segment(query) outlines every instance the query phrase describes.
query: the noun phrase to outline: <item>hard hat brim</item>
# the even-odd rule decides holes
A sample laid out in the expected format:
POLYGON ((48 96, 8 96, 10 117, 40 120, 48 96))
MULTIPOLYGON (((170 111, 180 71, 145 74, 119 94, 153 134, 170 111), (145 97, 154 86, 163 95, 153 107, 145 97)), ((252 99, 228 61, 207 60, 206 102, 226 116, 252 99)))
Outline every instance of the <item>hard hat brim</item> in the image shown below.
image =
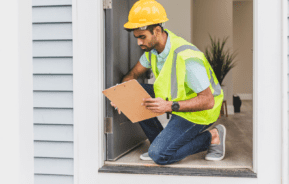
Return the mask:
POLYGON ((144 26, 155 25, 153 24, 163 23, 169 20, 170 19, 165 18, 167 19, 165 19, 160 22, 148 22, 141 24, 142 23, 137 23, 127 22, 125 25, 124 23, 124 28, 129 29, 136 29, 144 26))

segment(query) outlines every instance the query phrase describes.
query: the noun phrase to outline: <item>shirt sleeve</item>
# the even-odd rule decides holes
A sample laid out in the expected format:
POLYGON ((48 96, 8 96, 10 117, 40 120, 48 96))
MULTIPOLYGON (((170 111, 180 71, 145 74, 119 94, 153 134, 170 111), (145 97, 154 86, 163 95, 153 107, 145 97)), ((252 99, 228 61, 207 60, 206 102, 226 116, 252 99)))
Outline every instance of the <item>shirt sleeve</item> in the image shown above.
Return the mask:
POLYGON ((140 61, 141 65, 147 68, 151 68, 151 64, 150 63, 146 57, 145 53, 140 57, 140 61))
POLYGON ((201 60, 197 58, 190 58, 185 61, 186 65, 186 73, 185 80, 190 88, 196 93, 202 92, 204 90, 208 88, 210 84, 209 79, 207 75, 205 67, 202 60, 201 60))

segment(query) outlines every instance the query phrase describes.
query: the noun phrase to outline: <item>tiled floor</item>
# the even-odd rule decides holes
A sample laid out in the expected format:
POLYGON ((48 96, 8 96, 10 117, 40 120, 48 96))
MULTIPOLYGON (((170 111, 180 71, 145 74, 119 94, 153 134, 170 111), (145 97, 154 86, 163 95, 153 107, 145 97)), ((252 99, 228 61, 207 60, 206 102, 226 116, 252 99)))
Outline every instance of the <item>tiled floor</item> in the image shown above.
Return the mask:
POLYGON ((193 155, 187 157, 179 162, 170 165, 160 166, 156 164, 152 161, 142 161, 139 157, 142 153, 147 152, 149 146, 149 142, 147 141, 143 144, 133 150, 116 161, 115 162, 107 161, 106 160, 105 164, 112 165, 131 165, 138 166, 136 165, 145 166, 174 167, 183 168, 248 168, 252 169, 252 161, 253 153, 252 155, 253 139, 253 105, 252 100, 242 100, 241 113, 235 113, 234 115, 222 116, 215 124, 223 124, 227 128, 226 147, 226 151, 225 158, 221 161, 206 161, 204 158, 206 154, 206 151, 193 155))

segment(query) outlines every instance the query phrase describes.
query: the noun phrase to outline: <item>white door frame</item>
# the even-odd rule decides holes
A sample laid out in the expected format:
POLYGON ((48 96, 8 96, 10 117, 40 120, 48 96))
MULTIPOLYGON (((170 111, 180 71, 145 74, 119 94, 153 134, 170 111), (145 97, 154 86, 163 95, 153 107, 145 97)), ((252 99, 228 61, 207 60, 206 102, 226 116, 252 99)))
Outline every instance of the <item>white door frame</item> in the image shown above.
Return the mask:
MULTIPOLYGON (((287 47, 285 38, 287 8, 287 1, 265 0, 254 0, 254 44, 253 65, 254 69, 253 80, 253 120, 254 124, 253 137, 253 169, 257 174, 257 179, 253 179, 202 177, 152 176, 142 180, 143 175, 110 174, 98 173, 98 169, 104 165, 104 129, 103 125, 104 113, 104 95, 101 93, 104 88, 104 27, 102 1, 88 1, 73 0, 73 41, 74 95, 74 165, 75 184, 81 184, 90 181, 90 183, 104 182, 111 183, 124 179, 126 183, 134 183, 137 178, 139 183, 158 183, 162 181, 204 182, 213 181, 216 183, 245 183, 281 183, 281 171, 284 177, 288 175, 288 107, 288 99, 287 90, 288 86, 287 77, 287 47)), ((285 178, 283 183, 288 182, 285 178)))
POLYGON ((281 172, 282 179, 282 183, 287 184, 289 183, 289 151, 288 141, 289 138, 288 133, 289 129, 288 122, 288 117, 289 111, 288 102, 288 70, 288 35, 289 37, 288 30, 288 0, 282 0, 282 32, 281 36, 282 44, 282 92, 282 124, 282 154, 281 158, 282 164, 282 174, 281 172))
POLYGON ((0 61, 1 65, 0 70, 0 82, 1 86, 0 95, 0 121, 1 125, 0 134, 0 143, 1 147, 0 158, 0 170, 1 172, 0 183, 30 184, 34 183, 34 160, 33 125, 33 93, 32 48, 32 5, 31 1, 22 1, 13 0, 9 1, 2 1, 0 8, 0 21, 2 25, 0 32, 0 61))

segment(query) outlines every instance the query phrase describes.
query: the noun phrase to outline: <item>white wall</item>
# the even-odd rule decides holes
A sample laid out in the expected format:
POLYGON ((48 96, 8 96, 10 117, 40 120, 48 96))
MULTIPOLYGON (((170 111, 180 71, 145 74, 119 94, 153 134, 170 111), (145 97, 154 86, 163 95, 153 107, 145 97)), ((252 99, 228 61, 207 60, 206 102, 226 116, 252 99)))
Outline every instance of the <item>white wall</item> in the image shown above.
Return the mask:
POLYGON ((0 158, 1 168, 0 166, 1 176, 1 183, 3 183, 10 180, 10 183, 19 183, 20 179, 20 159, 20 138, 19 134, 20 130, 19 117, 19 82, 20 84, 18 71, 19 67, 18 59, 19 55, 18 46, 18 26, 19 20, 17 15, 18 11, 17 9, 18 5, 18 1, 12 1, 4 3, 4 6, 1 2, 0 12, 0 16, 1 24, 4 25, 0 31, 1 36, 0 53, 0 59, 2 67, 0 67, 0 78, 1 86, 0 97, 1 105, 0 109, 1 113, 0 120, 3 127, 0 130, 0 141, 1 147, 0 158), (6 9, 5 5, 9 7, 13 7, 16 9, 8 8, 6 9), (11 36, 10 38, 3 35, 7 35, 11 36))
MULTIPOLYGON (((33 136, 34 138, 33 129, 33 69, 32 46, 32 5, 32 0, 28 0, 26 1, 18 1, 18 16, 19 20, 18 27, 18 41, 19 55, 18 59, 19 65, 19 101, 20 107, 19 111, 20 119, 19 117, 20 131, 20 178, 21 184, 30 184, 34 183, 34 151, 33 136)), ((13 14, 17 14, 13 12, 16 9, 9 5, 5 6, 1 6, 13 14), (9 8, 13 8, 10 11, 9 8)), ((10 39, 14 36, 5 33, 6 38, 10 39)), ((9 33, 11 33, 12 28, 9 26, 9 33)), ((14 99, 10 97, 5 99, 14 99)), ((17 169, 13 168, 13 172, 17 169)), ((7 2, 13 2, 11 1, 4 1, 7 2)), ((13 183, 11 180, 9 183, 13 183)), ((0 182, 1 184, 6 182, 0 182)), ((10 149, 10 154, 12 151, 10 149)), ((6 160, 10 160, 6 158, 6 160)))
MULTIPOLYGON (((205 52, 206 47, 210 45, 210 41, 209 34, 213 37, 220 38, 221 40, 225 37, 230 36, 225 46, 225 50, 230 48, 232 51, 233 45, 233 21, 232 0, 193 0, 193 24, 194 22, 193 29, 193 44, 197 46, 202 52, 205 52)), ((228 106, 232 105, 233 88, 232 71, 230 71, 225 77, 225 78, 221 84, 226 86, 221 88, 224 90, 224 100, 228 100, 227 101, 228 106)))
POLYGON ((1 124, 0 135, 0 143, 1 147, 0 156, 0 183, 23 184, 33 184, 33 117, 32 113, 33 109, 32 86, 32 40, 31 32, 32 28, 31 21, 31 1, 20 1, 12 0, 10 1, 2 1, 0 8, 0 20, 2 25, 0 31, 0 65, 0 82, 1 86, 0 95, 0 120, 1 124))
POLYGON ((191 42, 192 34, 192 22, 191 20, 192 14, 191 8, 192 10, 192 0, 183 0, 179 1, 173 0, 156 0, 165 8, 169 21, 165 22, 165 27, 173 32, 177 35, 182 37, 188 41, 191 42))
POLYGON ((236 49, 238 54, 236 58, 237 62, 236 67, 232 69, 233 77, 234 88, 233 90, 234 94, 242 93, 243 94, 253 94, 253 53, 252 48, 253 50, 253 2, 247 1, 235 1, 233 5, 233 47, 235 51, 236 49))

